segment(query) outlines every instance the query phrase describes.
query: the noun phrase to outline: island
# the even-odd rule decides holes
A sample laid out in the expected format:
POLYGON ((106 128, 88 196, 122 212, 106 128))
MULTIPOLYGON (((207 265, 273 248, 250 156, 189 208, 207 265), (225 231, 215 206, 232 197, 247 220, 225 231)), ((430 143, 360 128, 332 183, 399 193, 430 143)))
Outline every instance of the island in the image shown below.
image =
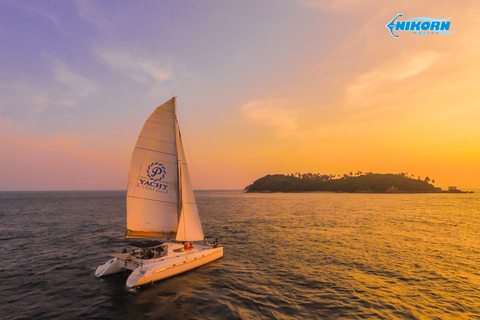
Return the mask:
POLYGON ((304 174, 298 173, 285 175, 279 174, 267 175, 257 180, 250 185, 246 187, 244 191, 249 193, 260 192, 308 192, 323 191, 336 192, 359 193, 467 193, 467 191, 462 191, 452 187, 445 191, 433 185, 434 181, 427 177, 424 179, 414 177, 405 173, 393 174, 389 173, 385 174, 375 173, 368 172, 368 173, 357 172, 356 174, 350 173, 342 176, 322 174, 314 174, 310 173, 304 174))

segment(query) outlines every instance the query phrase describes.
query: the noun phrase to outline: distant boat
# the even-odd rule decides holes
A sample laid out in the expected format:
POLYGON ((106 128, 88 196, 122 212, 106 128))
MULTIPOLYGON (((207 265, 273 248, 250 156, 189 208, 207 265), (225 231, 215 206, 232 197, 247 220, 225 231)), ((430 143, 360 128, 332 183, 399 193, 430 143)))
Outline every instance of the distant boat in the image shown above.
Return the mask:
POLYGON ((146 121, 136 143, 132 156, 128 180, 127 195, 127 223, 126 238, 151 239, 129 243, 137 249, 110 255, 114 258, 96 268, 95 276, 100 277, 120 272, 124 270, 133 270, 126 282, 127 287, 134 287, 160 280, 192 269, 223 257, 223 247, 218 246, 218 241, 211 246, 206 242, 198 212, 188 170, 176 113, 176 98, 174 97, 157 108, 146 121), (157 239, 168 239, 164 242, 157 239))

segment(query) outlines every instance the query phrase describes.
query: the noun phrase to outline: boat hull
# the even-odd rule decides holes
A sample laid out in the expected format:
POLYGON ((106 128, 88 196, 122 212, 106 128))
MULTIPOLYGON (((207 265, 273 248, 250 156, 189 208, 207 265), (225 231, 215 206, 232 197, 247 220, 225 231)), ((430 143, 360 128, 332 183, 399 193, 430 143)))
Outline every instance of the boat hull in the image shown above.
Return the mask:
POLYGON ((128 254, 113 254, 114 258, 99 266, 96 270, 95 275, 101 277, 121 272, 125 270, 131 270, 133 271, 127 279, 126 286, 130 288, 139 286, 167 278, 193 269, 223 257, 223 247, 214 248, 205 246, 197 246, 200 248, 194 250, 178 252, 178 249, 184 246, 175 244, 167 244, 173 249, 177 251, 169 250, 168 254, 156 259, 136 259, 128 254))
POLYGON ((104 264, 97 267, 95 274, 98 277, 106 276, 120 272, 124 270, 124 264, 121 260, 117 258, 113 258, 104 264))
POLYGON ((223 247, 204 250, 190 254, 178 257, 172 260, 140 266, 133 271, 127 279, 126 286, 131 288, 154 282, 188 271, 223 257, 223 247))

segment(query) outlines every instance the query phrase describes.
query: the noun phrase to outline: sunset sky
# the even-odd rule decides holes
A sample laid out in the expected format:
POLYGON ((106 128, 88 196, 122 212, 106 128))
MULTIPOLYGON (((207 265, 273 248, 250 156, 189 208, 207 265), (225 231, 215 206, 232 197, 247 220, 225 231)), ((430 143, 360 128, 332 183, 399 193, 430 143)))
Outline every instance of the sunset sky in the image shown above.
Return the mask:
POLYGON ((179 118, 194 186, 198 189, 241 189, 266 174, 301 172, 340 174, 351 172, 406 173, 435 180, 435 185, 444 189, 451 185, 465 189, 480 188, 480 4, 476 1, 367 1, 342 0, 180 1, 35 1, 0 0, 0 190, 76 190, 125 189, 132 150, 144 122, 156 107, 176 95, 179 118), (450 18, 452 34, 421 35, 397 31, 398 38, 393 38, 386 26, 400 12, 403 20, 415 17, 450 18))

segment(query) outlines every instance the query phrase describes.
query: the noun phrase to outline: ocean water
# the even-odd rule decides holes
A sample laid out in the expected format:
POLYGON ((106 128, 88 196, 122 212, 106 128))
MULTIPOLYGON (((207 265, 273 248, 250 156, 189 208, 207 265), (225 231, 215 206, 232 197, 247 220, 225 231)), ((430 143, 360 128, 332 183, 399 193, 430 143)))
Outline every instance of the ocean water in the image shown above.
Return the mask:
POLYGON ((480 194, 347 194, 325 193, 273 194, 245 194, 239 191, 200 191, 196 196, 205 234, 211 238, 218 237, 224 248, 224 258, 178 276, 133 290, 126 290, 124 273, 100 279, 94 276, 95 268, 109 259, 108 254, 121 251, 129 242, 124 239, 125 217, 125 192, 0 192, 0 319, 431 319, 480 319, 480 194))

